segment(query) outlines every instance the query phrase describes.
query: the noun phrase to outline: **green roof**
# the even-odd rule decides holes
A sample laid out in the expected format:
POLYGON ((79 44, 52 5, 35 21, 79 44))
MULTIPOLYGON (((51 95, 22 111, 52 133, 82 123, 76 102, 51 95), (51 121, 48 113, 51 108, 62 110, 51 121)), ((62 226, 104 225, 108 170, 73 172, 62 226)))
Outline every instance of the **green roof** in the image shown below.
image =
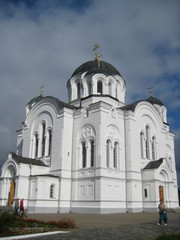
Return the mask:
POLYGON ((112 65, 107 62, 103 61, 100 61, 100 66, 98 66, 98 62, 97 60, 93 60, 84 63, 77 68, 73 73, 71 77, 75 76, 77 74, 81 74, 85 72, 86 72, 86 75, 94 74, 98 73, 102 73, 108 76, 109 75, 121 75, 117 69, 112 65))
POLYGON ((151 169, 158 169, 163 162, 163 158, 161 158, 158 160, 149 162, 144 168, 144 170, 151 169))
POLYGON ((152 97, 150 97, 147 99, 143 100, 139 100, 131 104, 121 107, 120 109, 128 111, 129 110, 134 111, 137 105, 141 102, 145 101, 151 103, 152 105, 156 104, 160 106, 161 106, 165 105, 158 99, 151 96, 152 97))
POLYGON ((23 157, 14 153, 14 152, 9 153, 11 154, 14 161, 18 164, 20 163, 29 164, 41 166, 44 166, 48 167, 43 161, 31 158, 23 157))
POLYGON ((29 109, 30 109, 34 106, 32 105, 38 102, 43 99, 49 99, 47 98, 54 100, 57 104, 59 109, 63 108, 65 107, 74 110, 72 109, 76 109, 78 108, 62 101, 57 98, 50 96, 42 97, 44 96, 39 96, 34 98, 26 105, 29 105, 29 109))

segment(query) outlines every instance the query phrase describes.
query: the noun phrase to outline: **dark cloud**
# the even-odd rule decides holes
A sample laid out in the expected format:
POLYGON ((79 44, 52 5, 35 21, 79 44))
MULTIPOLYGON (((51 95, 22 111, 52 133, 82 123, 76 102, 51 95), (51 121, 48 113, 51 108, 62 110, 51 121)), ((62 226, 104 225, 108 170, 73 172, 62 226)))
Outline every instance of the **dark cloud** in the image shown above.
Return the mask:
MULTIPOLYGON (((116 1, 102 0, 93 1, 87 0, 67 0, 40 0, 20 1, 0 0, 0 81, 1 85, 0 92, 0 110, 1 114, 0 123, 0 162, 5 161, 9 151, 16 151, 16 130, 20 128, 25 116, 25 105, 34 97, 39 95, 41 83, 45 84, 44 95, 52 95, 67 102, 66 83, 74 70, 81 64, 94 58, 93 45, 97 42, 100 46, 100 51, 103 60, 110 62, 120 71, 127 84, 126 103, 149 96, 148 87, 153 84, 153 95, 161 99, 168 109, 168 120, 171 130, 175 132, 180 132, 180 126, 177 120, 180 116, 179 105, 180 101, 180 30, 179 26, 180 18, 179 12, 180 8, 180 1, 160 0, 145 1, 139 0, 116 1)), ((179 137, 175 138, 177 168, 179 172, 179 164, 180 154, 178 149, 179 143, 179 137)))

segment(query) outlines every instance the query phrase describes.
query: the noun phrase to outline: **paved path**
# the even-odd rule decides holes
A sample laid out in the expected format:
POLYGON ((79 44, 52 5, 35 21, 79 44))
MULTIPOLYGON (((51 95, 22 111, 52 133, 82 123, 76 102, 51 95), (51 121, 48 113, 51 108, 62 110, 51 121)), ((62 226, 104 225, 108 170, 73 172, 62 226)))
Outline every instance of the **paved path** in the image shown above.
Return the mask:
POLYGON ((114 240, 118 239, 125 240, 145 240, 152 240, 156 239, 159 235, 172 233, 175 232, 180 232, 180 210, 174 212, 168 212, 168 225, 166 226, 163 225, 159 226, 157 225, 158 219, 158 213, 139 213, 105 214, 101 215, 91 214, 27 214, 33 218, 47 220, 58 220, 63 217, 69 217, 74 219, 78 227, 74 230, 70 230, 70 232, 65 234, 57 234, 50 236, 44 236, 33 238, 29 238, 30 240, 34 239, 49 240, 87 240, 114 240))

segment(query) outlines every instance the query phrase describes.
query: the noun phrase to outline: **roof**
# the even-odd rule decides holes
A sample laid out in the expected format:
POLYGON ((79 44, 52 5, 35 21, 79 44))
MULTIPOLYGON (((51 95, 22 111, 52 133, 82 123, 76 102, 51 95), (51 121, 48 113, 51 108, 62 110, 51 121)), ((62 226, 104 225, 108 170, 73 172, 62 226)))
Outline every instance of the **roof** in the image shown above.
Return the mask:
POLYGON ((35 103, 42 99, 44 97, 40 95, 40 96, 35 97, 31 100, 29 100, 31 101, 26 104, 30 106, 30 107, 35 103))
POLYGON ((41 166, 44 166, 48 167, 43 161, 35 159, 24 157, 21 156, 16 154, 13 152, 9 153, 12 155, 12 159, 18 164, 20 163, 29 164, 41 166))
POLYGON ((162 106, 164 105, 161 100, 158 99, 151 96, 147 99, 145 100, 147 101, 154 105, 155 104, 162 106))
POLYGON ((129 110, 134 111, 136 107, 138 104, 139 103, 144 100, 140 100, 138 101, 137 101, 131 104, 121 107, 120 108, 120 109, 128 111, 129 110))
POLYGON ((30 177, 46 177, 59 178, 59 176, 57 176, 50 174, 42 174, 38 175, 33 175, 30 177))
POLYGON ((161 158, 158 160, 149 162, 144 168, 144 170, 151 169, 158 169, 163 162, 163 158, 161 158))
POLYGON ((152 97, 150 97, 147 99, 143 100, 139 100, 131 104, 121 107, 120 109, 128 111, 129 110, 134 111, 137 105, 141 102, 145 101, 151 103, 152 105, 156 104, 161 106, 165 105, 160 100, 151 96, 152 97))
POLYGON ((50 96, 42 97, 44 96, 39 96, 34 98, 26 105, 29 105, 29 109, 31 109, 33 105, 34 104, 38 102, 43 99, 49 99, 47 98, 54 100, 57 104, 59 109, 66 107, 66 108, 73 109, 77 109, 77 107, 73 106, 62 101, 57 98, 50 96))
POLYGON ((94 74, 98 73, 102 73, 108 76, 109 75, 121 75, 117 69, 112 65, 107 62, 103 61, 100 61, 100 66, 98 66, 98 62, 97 60, 93 60, 84 63, 77 68, 73 73, 71 77, 75 76, 77 74, 81 74, 85 72, 86 72, 86 75, 94 74))

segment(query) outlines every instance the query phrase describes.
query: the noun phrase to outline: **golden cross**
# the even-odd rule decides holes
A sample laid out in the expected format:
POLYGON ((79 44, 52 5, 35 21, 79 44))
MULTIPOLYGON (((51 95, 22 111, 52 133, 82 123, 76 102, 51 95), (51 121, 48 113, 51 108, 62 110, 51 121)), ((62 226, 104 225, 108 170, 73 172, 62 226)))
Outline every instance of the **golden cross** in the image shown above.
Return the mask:
POLYGON ((41 84, 40 91, 40 96, 44 95, 43 94, 43 90, 44 86, 45 85, 41 84))
POLYGON ((100 67, 100 57, 103 55, 98 54, 97 58, 98 62, 98 67, 100 67))
POLYGON ((98 59, 97 50, 99 47, 99 45, 97 44, 95 44, 93 50, 94 52, 95 50, 95 59, 97 60, 98 59))
POLYGON ((152 96, 152 88, 153 88, 150 83, 150 87, 147 89, 149 89, 150 97, 152 96))

